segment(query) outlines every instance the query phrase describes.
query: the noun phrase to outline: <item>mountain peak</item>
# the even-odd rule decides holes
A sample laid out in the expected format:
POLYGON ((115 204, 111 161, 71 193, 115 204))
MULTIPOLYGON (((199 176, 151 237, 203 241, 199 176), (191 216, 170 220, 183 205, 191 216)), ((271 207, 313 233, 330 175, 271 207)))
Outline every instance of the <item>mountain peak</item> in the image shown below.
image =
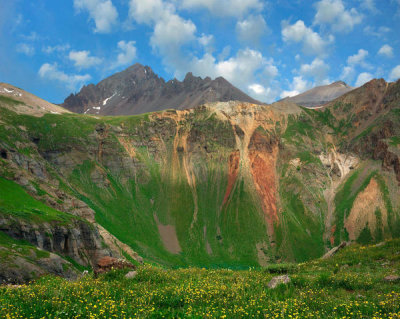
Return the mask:
POLYGON ((174 78, 166 82, 164 79, 155 74, 149 66, 144 66, 140 63, 136 63, 130 67, 103 80, 96 85, 91 84, 85 87, 77 94, 73 94, 66 98, 62 105, 66 108, 77 113, 108 115, 131 115, 172 108, 177 109, 189 108, 210 102, 224 102, 232 100, 254 103, 260 103, 235 87, 221 76, 212 81, 210 77, 203 78, 194 76, 192 72, 188 72, 182 82, 174 78))
POLYGON ((332 85, 343 86, 347 88, 350 88, 350 86, 345 82, 341 80, 338 81, 334 82, 330 85, 332 85))
POLYGON ((323 105, 333 100, 354 89, 342 81, 337 81, 328 85, 324 85, 315 87, 307 91, 295 96, 284 99, 289 101, 301 106, 308 107, 314 107, 323 105))

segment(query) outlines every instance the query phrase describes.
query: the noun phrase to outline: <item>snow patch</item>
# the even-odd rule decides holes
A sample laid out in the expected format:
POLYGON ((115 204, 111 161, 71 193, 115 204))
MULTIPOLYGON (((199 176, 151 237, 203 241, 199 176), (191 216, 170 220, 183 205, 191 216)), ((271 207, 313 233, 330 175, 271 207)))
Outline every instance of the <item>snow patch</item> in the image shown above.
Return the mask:
POLYGON ((93 109, 97 110, 101 110, 101 107, 93 107, 93 109))
POLYGON ((59 112, 51 111, 49 111, 53 114, 61 114, 59 112))
POLYGON ((108 100, 109 100, 114 97, 117 93, 116 91, 113 95, 107 98, 103 101, 103 106, 105 106, 107 104, 108 100))
POLYGON ((15 91, 13 90, 9 90, 6 88, 4 88, 4 91, 8 93, 12 93, 15 91))

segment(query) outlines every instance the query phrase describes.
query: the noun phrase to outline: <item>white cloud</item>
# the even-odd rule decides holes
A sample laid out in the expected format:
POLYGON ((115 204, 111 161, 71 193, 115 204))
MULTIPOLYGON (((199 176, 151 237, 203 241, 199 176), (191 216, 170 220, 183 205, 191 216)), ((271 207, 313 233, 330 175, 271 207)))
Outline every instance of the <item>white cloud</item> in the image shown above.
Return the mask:
POLYGON ((284 91, 281 93, 280 97, 282 98, 295 96, 305 91, 311 87, 311 85, 308 81, 304 80, 302 76, 298 76, 294 77, 292 82, 290 85, 290 90, 284 91))
POLYGON ((248 89, 249 95, 256 99, 261 101, 265 101, 269 103, 275 100, 277 96, 278 95, 277 90, 275 90, 270 87, 265 87, 262 85, 258 83, 254 83, 250 85, 249 84, 248 89))
POLYGON ((213 15, 220 16, 227 16, 238 17, 242 16, 251 11, 260 11, 264 6, 263 1, 259 0, 174 0, 181 8, 186 9, 200 9, 204 8, 210 11, 213 15))
POLYGON ((376 7, 375 0, 360 0, 361 4, 360 6, 364 9, 370 11, 370 12, 375 14, 379 12, 379 11, 376 7))
POLYGON ((47 46, 42 48, 42 51, 47 54, 51 54, 55 52, 64 52, 70 49, 70 45, 68 44, 62 44, 64 45, 47 46))
POLYGON ((400 65, 398 65, 394 68, 393 68, 389 76, 389 78, 391 81, 395 81, 399 79, 400 77, 400 65))
POLYGON ((158 52, 163 58, 164 63, 178 75, 184 67, 187 67, 187 57, 181 52, 184 45, 188 43, 196 40, 196 27, 191 20, 187 20, 178 15, 173 4, 157 0, 141 1, 143 0, 130 0, 129 5, 129 16, 138 23, 145 23, 153 27, 153 33, 150 38, 150 43, 154 51, 158 52))
POLYGON ((352 82, 353 80, 355 75, 355 71, 354 67, 350 66, 345 66, 340 76, 340 79, 348 82, 352 82))
POLYGON ((383 26, 376 28, 372 26, 366 26, 363 30, 367 35, 371 35, 380 38, 385 36, 385 34, 391 31, 391 29, 387 27, 383 26))
POLYGON ((19 43, 16 47, 16 51, 20 53, 22 53, 28 56, 33 56, 35 53, 35 47, 34 49, 33 45, 26 43, 19 43))
POLYGON ((365 58, 368 56, 369 52, 363 49, 359 49, 357 54, 353 55, 348 57, 347 62, 350 65, 357 65, 357 64, 361 65, 365 65, 365 58))
POLYGON ((203 33, 201 37, 198 38, 199 43, 203 46, 205 47, 209 47, 214 41, 215 40, 213 35, 207 35, 203 33))
POLYGON ((170 5, 166 4, 161 0, 145 0, 147 1, 139 0, 130 0, 129 5, 129 16, 132 18, 138 23, 152 24, 164 17, 166 13, 171 14, 175 11, 174 7, 170 5))
POLYGON ((261 15, 254 16, 252 15, 236 23, 236 31, 238 39, 243 43, 252 44, 250 45, 257 46, 259 43, 259 41, 262 36, 267 33, 268 29, 267 25, 264 19, 261 15))
POLYGON ((316 5, 317 12, 314 19, 314 24, 325 25, 330 25, 333 31, 342 32, 348 32, 353 30, 354 26, 361 23, 363 16, 354 8, 347 10, 346 9, 342 1, 343 0, 320 0, 316 5))
POLYGON ((221 76, 223 77, 235 85, 243 89, 247 89, 249 83, 255 82, 255 73, 259 72, 264 76, 266 80, 274 78, 277 74, 278 70, 274 64, 272 59, 267 59, 262 56, 261 52, 247 48, 243 50, 239 50, 237 54, 229 59, 217 61, 211 54, 207 53, 201 58, 194 58, 190 63, 190 69, 194 74, 205 77, 206 76, 216 77, 221 76))
POLYGON ((373 79, 373 75, 369 73, 365 72, 364 72, 360 74, 359 75, 356 81, 355 86, 357 87, 361 86, 367 82, 368 82, 373 79))
MULTIPOLYGON (((322 54, 326 53, 326 47, 328 42, 323 40, 319 34, 315 32, 310 28, 306 26, 302 20, 298 20, 297 22, 292 25, 289 24, 285 21, 283 21, 282 34, 284 42, 297 42, 295 43, 303 42, 303 51, 307 54, 322 54)), ((329 41, 333 41, 332 37, 329 41)))
POLYGON ((171 14, 166 18, 162 19, 156 23, 153 34, 151 37, 150 42, 153 47, 159 49, 162 54, 167 54, 169 50, 174 50, 178 46, 180 46, 187 42, 194 40, 195 38, 194 34, 196 30, 196 26, 189 20, 185 20, 179 16, 175 14, 171 14))
POLYGON ((387 57, 393 57, 393 48, 389 45, 386 44, 384 45, 379 49, 378 53, 379 55, 383 55, 387 57))
POLYGON ((117 57, 117 60, 111 65, 110 69, 113 69, 128 65, 133 63, 137 56, 137 49, 135 45, 137 43, 134 41, 119 41, 118 44, 118 48, 120 52, 117 57))
POLYGON ((256 94, 258 95, 262 95, 266 93, 267 89, 261 85, 257 83, 256 83, 249 85, 249 87, 248 88, 256 94))
POLYGON ((57 64, 53 64, 45 63, 40 68, 38 73, 40 77, 49 80, 55 80, 66 84, 66 86, 72 90, 74 90, 78 88, 86 82, 92 78, 89 74, 81 75, 68 75, 62 71, 59 70, 57 64))
POLYGON ((90 51, 76 51, 72 50, 69 54, 69 59, 73 61, 75 66, 79 69, 82 69, 89 68, 96 65, 100 64, 103 60, 97 57, 90 56, 90 51))
POLYGON ((109 33, 114 25, 117 23, 118 17, 118 13, 116 9, 111 0, 74 0, 74 7, 78 12, 83 11, 88 11, 90 17, 94 20, 95 26, 94 32, 99 33, 109 33))
POLYGON ((319 58, 315 58, 312 62, 311 64, 302 64, 300 70, 300 74, 306 76, 310 76, 314 78, 317 85, 318 84, 322 84, 326 79, 327 74, 330 68, 324 61, 319 58))

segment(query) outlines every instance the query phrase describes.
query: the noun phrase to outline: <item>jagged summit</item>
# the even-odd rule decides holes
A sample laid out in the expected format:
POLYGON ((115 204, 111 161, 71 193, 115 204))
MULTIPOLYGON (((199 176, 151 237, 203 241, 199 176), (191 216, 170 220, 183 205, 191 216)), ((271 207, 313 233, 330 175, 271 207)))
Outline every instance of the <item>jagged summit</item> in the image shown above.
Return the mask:
POLYGON ((333 100, 354 89, 343 81, 337 81, 327 85, 319 86, 295 96, 283 99, 289 101, 301 106, 308 107, 315 107, 323 105, 333 100))
POLYGON ((194 76, 191 72, 187 73, 183 81, 175 79, 167 81, 155 74, 150 67, 137 63, 121 72, 117 73, 103 80, 96 85, 92 84, 83 87, 79 93, 73 94, 66 98, 62 106, 76 113, 108 115, 127 115, 143 113, 171 108, 176 109, 182 109, 194 107, 209 102, 218 102, 234 100, 245 102, 260 103, 252 98, 229 83, 226 79, 219 77, 213 80, 209 77, 203 78, 194 76))

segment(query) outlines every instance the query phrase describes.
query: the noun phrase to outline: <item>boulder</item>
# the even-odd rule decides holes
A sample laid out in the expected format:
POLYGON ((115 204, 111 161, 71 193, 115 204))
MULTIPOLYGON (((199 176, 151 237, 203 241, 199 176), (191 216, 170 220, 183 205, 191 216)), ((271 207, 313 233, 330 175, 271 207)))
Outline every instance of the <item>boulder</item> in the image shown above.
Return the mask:
POLYGON ((400 276, 396 275, 389 275, 385 277, 384 276, 384 281, 389 282, 396 282, 400 281, 400 276))
POLYGON ((125 276, 125 278, 130 279, 132 279, 136 277, 137 273, 136 271, 129 271, 125 276))
POLYGON ((268 287, 271 289, 275 289, 278 285, 283 284, 288 284, 291 280, 289 276, 287 275, 283 275, 281 276, 277 276, 272 278, 270 282, 268 283, 268 287))
POLYGON ((136 268, 134 265, 127 261, 123 259, 120 259, 108 256, 107 256, 100 258, 97 263, 94 271, 95 275, 108 272, 114 269, 124 269, 126 268, 135 270, 136 268))

